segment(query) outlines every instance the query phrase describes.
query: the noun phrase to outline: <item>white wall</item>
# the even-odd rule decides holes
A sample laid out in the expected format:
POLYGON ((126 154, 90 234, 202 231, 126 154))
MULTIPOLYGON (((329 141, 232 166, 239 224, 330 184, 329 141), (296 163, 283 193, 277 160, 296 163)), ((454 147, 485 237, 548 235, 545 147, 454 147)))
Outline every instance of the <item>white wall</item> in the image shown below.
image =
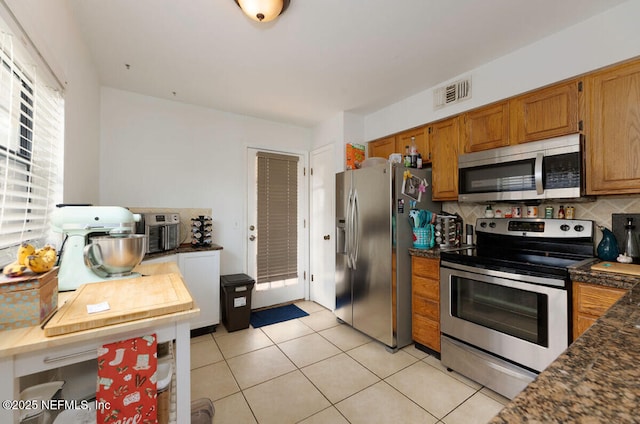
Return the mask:
POLYGON ((433 89, 426 90, 364 117, 364 139, 368 141, 456 114, 486 104, 546 85, 614 63, 640 55, 640 1, 632 0, 505 56, 458 76, 451 76, 450 81, 454 81, 463 76, 472 75, 472 99, 434 111, 433 106, 433 89))
POLYGON ((65 114, 64 190, 63 201, 67 203, 98 203, 99 196, 98 189, 100 164, 99 159, 99 116, 100 92, 98 75, 87 49, 80 35, 73 16, 66 0, 6 0, 9 7, 47 62, 53 69, 58 79, 64 84, 65 114))
POLYGON ((346 143, 357 143, 359 144, 364 142, 364 117, 360 115, 349 112, 340 112, 331 119, 327 120, 314 128, 312 135, 313 139, 312 144, 312 150, 329 145, 334 145, 334 154, 335 172, 342 172, 345 168, 345 158, 346 154, 345 147, 346 143))
POLYGON ((214 222, 213 240, 224 247, 221 258, 221 270, 223 274, 245 272, 246 254, 245 250, 246 230, 245 216, 247 184, 247 146, 308 153, 312 143, 311 129, 303 128, 151 97, 104 87, 101 92, 100 203, 132 207, 211 208, 214 222))

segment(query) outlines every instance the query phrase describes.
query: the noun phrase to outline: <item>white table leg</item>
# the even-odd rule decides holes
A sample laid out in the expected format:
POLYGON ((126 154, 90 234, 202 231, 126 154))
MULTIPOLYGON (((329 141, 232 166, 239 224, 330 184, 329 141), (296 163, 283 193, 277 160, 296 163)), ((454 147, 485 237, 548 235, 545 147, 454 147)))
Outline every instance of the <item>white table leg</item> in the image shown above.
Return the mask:
POLYGON ((0 359, 0 376, 2 376, 2 384, 0 384, 0 399, 3 403, 0 409, 0 423, 19 423, 19 411, 12 409, 11 405, 7 405, 5 401, 19 400, 19 379, 15 378, 15 376, 12 357, 4 357, 0 359))
POLYGON ((185 423, 190 422, 190 407, 191 403, 190 394, 190 325, 189 321, 184 321, 177 324, 176 345, 176 415, 177 423, 185 423))

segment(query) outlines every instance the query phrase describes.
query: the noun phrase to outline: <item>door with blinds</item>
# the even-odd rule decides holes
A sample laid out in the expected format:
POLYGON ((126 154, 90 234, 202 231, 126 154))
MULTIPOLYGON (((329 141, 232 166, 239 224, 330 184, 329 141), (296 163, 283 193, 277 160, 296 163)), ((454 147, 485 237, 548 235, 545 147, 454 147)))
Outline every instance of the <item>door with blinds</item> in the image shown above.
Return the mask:
POLYGON ((299 155, 249 148, 249 159, 248 232, 248 274, 254 278, 256 282, 252 300, 252 309, 285 303, 304 298, 305 294, 302 246, 304 231, 302 214, 303 208, 303 158, 299 155))

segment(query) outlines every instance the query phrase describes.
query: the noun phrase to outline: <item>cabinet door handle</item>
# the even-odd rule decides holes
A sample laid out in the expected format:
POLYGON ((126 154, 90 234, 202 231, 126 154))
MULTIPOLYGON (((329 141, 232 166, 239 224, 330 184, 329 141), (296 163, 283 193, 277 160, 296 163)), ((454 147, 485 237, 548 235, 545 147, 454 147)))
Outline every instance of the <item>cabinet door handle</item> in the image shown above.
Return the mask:
POLYGON ((326 240, 330 240, 330 235, 328 234, 323 237, 325 241, 326 240))

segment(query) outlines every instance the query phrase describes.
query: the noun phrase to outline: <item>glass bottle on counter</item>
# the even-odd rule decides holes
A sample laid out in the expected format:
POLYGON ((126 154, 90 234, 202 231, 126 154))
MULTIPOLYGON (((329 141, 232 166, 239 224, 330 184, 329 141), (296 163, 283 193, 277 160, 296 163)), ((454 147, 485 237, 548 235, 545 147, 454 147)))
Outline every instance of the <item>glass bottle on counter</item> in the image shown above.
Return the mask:
POLYGON ((565 217, 564 205, 560 205, 558 211, 558 219, 564 219, 565 217))
POLYGON ((410 150, 411 167, 416 168, 417 168, 417 146, 415 141, 415 137, 411 137, 410 150))
POLYGON ((624 254, 632 258, 633 258, 635 263, 640 257, 640 250, 638 246, 637 237, 634 233, 635 225, 633 225, 633 218, 628 217, 625 227, 626 235, 625 233, 624 254))
POLYGON ((411 165, 411 159, 410 152, 408 144, 407 146, 405 146, 404 165, 406 167, 410 167, 411 165))

